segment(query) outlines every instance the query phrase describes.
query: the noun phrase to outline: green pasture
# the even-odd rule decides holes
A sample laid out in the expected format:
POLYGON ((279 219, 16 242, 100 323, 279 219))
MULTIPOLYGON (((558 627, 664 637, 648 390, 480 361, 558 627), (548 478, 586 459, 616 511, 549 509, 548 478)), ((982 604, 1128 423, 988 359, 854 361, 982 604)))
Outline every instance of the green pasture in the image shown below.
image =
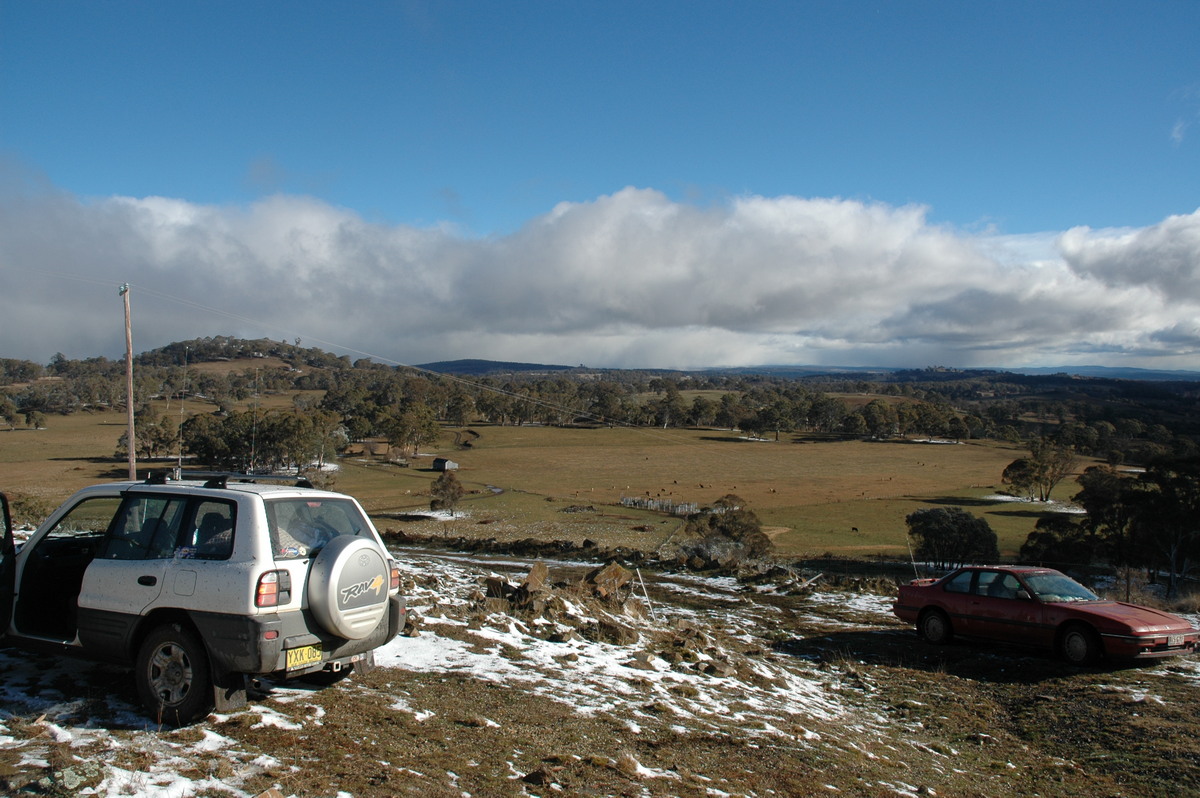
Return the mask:
MULTIPOLYGON (((471 535, 554 536, 577 541, 587 537, 609 545, 657 543, 677 530, 681 519, 620 505, 622 496, 706 505, 727 494, 739 495, 759 515, 781 552, 787 555, 906 555, 904 516, 923 507, 958 506, 986 518, 999 537, 1002 553, 1014 554, 1044 510, 1039 505, 996 501, 1002 469, 1024 450, 995 442, 935 444, 913 442, 809 441, 789 435, 780 441, 750 441, 723 430, 473 426, 478 436, 470 448, 456 449, 452 429, 405 467, 367 456, 343 457, 335 488, 356 495, 384 527, 408 513, 429 508, 432 456, 445 456, 459 463, 458 477, 468 492, 461 503, 462 517, 449 523, 455 535, 471 535)), ((127 465, 113 454, 126 423, 121 412, 48 416, 45 430, 0 430, 0 489, 58 502, 83 484, 126 477, 127 465)), ((1078 488, 1070 478, 1060 485, 1056 497, 1066 499, 1078 488)), ((263 406, 289 407, 291 396, 263 399, 263 406)), ((173 463, 139 464, 139 472, 173 463)), ((162 411, 179 413, 177 403, 162 411)))
MULTIPOLYGON (((988 499, 1001 491, 1000 472, 1023 452, 1011 446, 988 443, 951 444, 844 442, 749 441, 727 431, 612 428, 579 429, 474 426, 480 436, 470 449, 431 451, 459 462, 459 479, 471 492, 462 504, 472 518, 519 520, 525 523, 554 523, 569 538, 571 526, 605 524, 615 527, 650 526, 666 535, 678 525, 673 519, 620 506, 622 496, 705 504, 731 493, 740 496, 758 513, 781 551, 788 554, 906 554, 904 516, 923 507, 960 506, 987 519, 1000 538, 1002 552, 1015 553, 1043 511, 1039 506, 988 499), (594 513, 567 517, 566 507, 594 508, 594 513)), ((430 460, 417 458, 406 473, 393 478, 406 492, 378 495, 353 487, 355 470, 347 469, 339 485, 364 494, 381 513, 423 508, 428 498, 415 485, 436 475, 426 471, 430 460)), ((1074 483, 1065 483, 1059 489, 1062 499, 1073 493, 1074 483)))

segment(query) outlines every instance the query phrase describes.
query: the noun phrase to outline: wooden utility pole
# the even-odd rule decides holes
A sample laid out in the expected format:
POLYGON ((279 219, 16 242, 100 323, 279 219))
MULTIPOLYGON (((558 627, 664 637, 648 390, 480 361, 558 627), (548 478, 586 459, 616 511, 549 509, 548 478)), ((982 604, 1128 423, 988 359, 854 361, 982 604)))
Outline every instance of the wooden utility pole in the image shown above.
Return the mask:
POLYGON ((131 481, 136 481, 136 452, 133 389, 132 341, 129 290, 129 284, 125 283, 120 288, 119 292, 123 299, 124 307, 126 348, 127 430, 128 476, 131 481))
POLYGON ((187 370, 189 347, 185 346, 183 360, 183 385, 180 391, 180 401, 178 435, 178 457, 176 473, 176 479, 180 479, 182 472, 182 459, 184 412, 184 407, 186 399, 186 395, 189 385, 187 370))

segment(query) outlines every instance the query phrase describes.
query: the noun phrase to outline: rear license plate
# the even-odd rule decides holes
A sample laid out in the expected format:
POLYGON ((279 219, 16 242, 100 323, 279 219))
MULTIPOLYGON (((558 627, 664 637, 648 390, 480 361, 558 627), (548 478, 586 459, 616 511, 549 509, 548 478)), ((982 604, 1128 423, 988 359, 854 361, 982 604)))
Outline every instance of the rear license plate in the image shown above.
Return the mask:
POLYGON ((322 662, 322 651, 319 646, 313 645, 287 650, 286 666, 289 671, 294 670, 322 662))
POLYGON ((1179 647, 1183 645, 1185 636, 1182 634, 1177 634, 1168 636, 1167 643, 1168 647, 1174 648, 1175 647, 1179 647))

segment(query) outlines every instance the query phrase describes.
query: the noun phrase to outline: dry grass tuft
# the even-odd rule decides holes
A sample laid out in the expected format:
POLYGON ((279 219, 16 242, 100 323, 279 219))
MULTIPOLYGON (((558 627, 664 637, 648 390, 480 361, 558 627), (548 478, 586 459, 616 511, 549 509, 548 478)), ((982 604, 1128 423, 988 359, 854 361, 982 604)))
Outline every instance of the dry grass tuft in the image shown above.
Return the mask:
POLYGON ((637 780, 641 778, 642 765, 632 753, 626 751, 620 753, 613 764, 614 768, 623 775, 630 779, 637 780))

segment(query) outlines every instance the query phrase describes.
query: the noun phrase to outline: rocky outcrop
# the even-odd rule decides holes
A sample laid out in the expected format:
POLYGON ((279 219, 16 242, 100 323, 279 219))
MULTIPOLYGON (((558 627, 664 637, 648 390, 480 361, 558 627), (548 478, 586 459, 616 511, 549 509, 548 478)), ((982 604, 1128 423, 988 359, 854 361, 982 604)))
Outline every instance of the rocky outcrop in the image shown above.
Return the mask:
MULTIPOLYGON (((637 595, 637 574, 618 563, 610 563, 573 582, 551 581, 548 565, 538 561, 520 583, 494 574, 483 578, 458 615, 472 628, 496 625, 495 615, 509 616, 531 629, 543 629, 538 635, 548 642, 568 644, 582 639, 631 649, 622 663, 628 668, 651 671, 688 671, 718 678, 735 676, 745 656, 735 642, 692 621, 677 620, 672 623, 658 620, 644 595, 637 595)), ((573 657, 568 648, 560 659, 568 667, 573 657)))

